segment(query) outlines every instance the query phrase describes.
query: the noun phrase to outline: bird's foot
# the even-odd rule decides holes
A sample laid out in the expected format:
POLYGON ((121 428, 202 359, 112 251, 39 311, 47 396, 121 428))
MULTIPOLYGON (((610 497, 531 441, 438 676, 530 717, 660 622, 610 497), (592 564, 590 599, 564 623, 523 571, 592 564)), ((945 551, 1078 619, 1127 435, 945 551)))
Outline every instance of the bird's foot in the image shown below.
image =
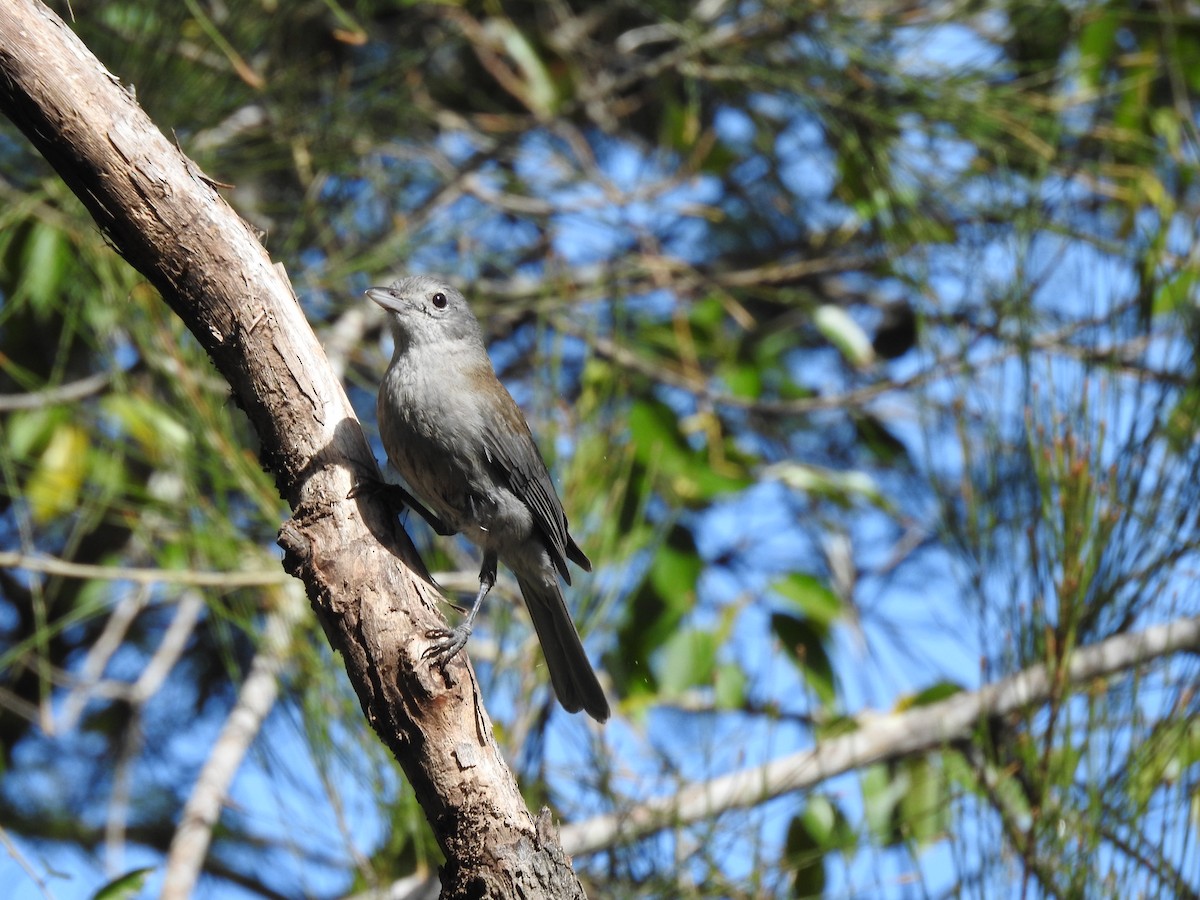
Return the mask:
POLYGON ((427 630, 426 637, 435 642, 422 653, 422 658, 433 662, 444 669, 449 662, 465 647, 472 632, 471 626, 464 623, 452 628, 439 628, 427 630))
POLYGON ((401 485, 385 481, 369 476, 361 476, 347 495, 347 499, 379 494, 392 508, 396 514, 401 514, 406 509, 411 509, 424 519, 439 536, 450 536, 456 534, 456 530, 452 528, 431 512, 401 485))
POLYGON ((406 492, 398 486, 371 476, 360 476, 347 495, 347 499, 377 495, 382 495, 385 500, 398 511, 402 511, 407 505, 406 500, 406 492))

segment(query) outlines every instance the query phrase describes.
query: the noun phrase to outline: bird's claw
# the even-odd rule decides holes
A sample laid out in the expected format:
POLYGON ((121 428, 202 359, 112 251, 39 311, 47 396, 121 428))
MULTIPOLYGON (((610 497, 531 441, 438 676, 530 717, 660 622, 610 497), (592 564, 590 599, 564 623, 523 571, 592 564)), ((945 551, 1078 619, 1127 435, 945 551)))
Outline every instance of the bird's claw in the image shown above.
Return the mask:
POLYGON ((462 624, 453 628, 438 628, 426 630, 425 636, 434 642, 422 653, 422 659, 431 661, 443 668, 466 646, 472 630, 468 625, 462 624))
POLYGON ((376 479, 367 477, 362 477, 354 483, 346 496, 346 499, 354 499, 371 495, 379 489, 380 482, 376 479))
POLYGON ((382 480, 373 476, 361 475, 351 488, 347 495, 347 499, 365 498, 377 495, 381 495, 388 504, 392 506, 398 511, 402 511, 406 506, 406 493, 398 486, 382 480))

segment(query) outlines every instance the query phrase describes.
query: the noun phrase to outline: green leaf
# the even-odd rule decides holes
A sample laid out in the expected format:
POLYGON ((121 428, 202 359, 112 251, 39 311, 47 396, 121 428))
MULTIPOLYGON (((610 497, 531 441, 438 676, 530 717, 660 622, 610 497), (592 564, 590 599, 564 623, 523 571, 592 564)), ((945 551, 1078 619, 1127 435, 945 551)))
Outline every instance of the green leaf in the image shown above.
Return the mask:
POLYGON ((809 799, 801 818, 806 830, 816 841, 819 846, 827 848, 833 835, 838 815, 832 803, 823 795, 815 795, 809 799))
POLYGON ((59 304, 63 293, 63 278, 72 260, 70 245, 62 231, 44 222, 35 221, 29 229, 22 255, 23 268, 17 290, 19 295, 28 298, 32 307, 42 315, 59 304))
POLYGON ((680 612, 690 609, 694 603, 696 588, 703 566, 691 532, 682 526, 676 526, 671 530, 666 540, 654 556, 649 575, 651 582, 663 597, 676 599, 667 606, 680 612))
POLYGON ((866 448, 870 450, 879 462, 890 465, 906 463, 910 461, 907 446, 877 417, 868 413, 853 416, 857 436, 866 448))
POLYGON ((715 335, 726 317, 725 307, 720 298, 715 294, 710 293, 692 303, 688 309, 688 320, 694 331, 698 331, 708 336, 715 335))
POLYGON ((616 649, 604 658, 610 675, 626 695, 651 694, 658 690, 657 670, 650 667, 649 662, 677 630, 681 621, 694 605, 697 582, 703 569, 691 531, 676 524, 655 553, 643 582, 626 603, 624 620, 618 631, 616 649))
POLYGON ((903 835, 897 832, 895 813, 897 808, 908 789, 909 785, 906 777, 894 778, 889 766, 878 764, 868 767, 863 773, 861 781, 864 807, 864 817, 875 842, 886 847, 895 845, 903 840, 903 835))
POLYGON ((917 707, 930 705, 949 698, 962 692, 963 688, 958 684, 947 681, 942 681, 930 686, 918 693, 901 699, 895 706, 897 711, 902 711, 917 707))
MULTIPOLYGON (((1183 142, 1183 130, 1180 118, 1174 108, 1157 108, 1150 114, 1150 123, 1155 135, 1163 139, 1171 153, 1178 154, 1183 142)), ((1188 67, 1193 73, 1197 72, 1196 66, 1188 67)))
POLYGON ((712 632, 696 629, 675 630, 667 641, 657 661, 656 670, 663 693, 669 696, 679 695, 693 687, 706 687, 712 684, 715 678, 714 671, 719 646, 716 637, 712 632))
POLYGON ((26 494, 34 521, 41 523, 74 510, 78 505, 79 493, 87 472, 89 439, 86 430, 75 426, 65 424, 55 429, 26 485, 26 494))
POLYGON ((861 499, 886 510, 891 506, 883 495, 873 477, 865 471, 840 471, 812 465, 790 462, 772 464, 762 471, 763 479, 774 478, 797 490, 826 497, 836 502, 848 505, 861 499))
POLYGON ((774 613, 771 618, 772 630, 790 657, 796 662, 809 686, 823 705, 832 705, 836 696, 833 668, 824 646, 825 629, 807 620, 783 613, 774 613))
POLYGON ((544 117, 549 117, 556 111, 559 101, 558 91, 547 67, 528 38, 513 22, 506 18, 494 17, 485 21, 485 30, 500 39, 505 49, 521 71, 526 89, 523 98, 532 112, 544 117))
POLYGON ((838 806, 822 793, 810 797, 803 815, 806 825, 822 846, 828 851, 851 853, 855 850, 858 840, 855 827, 838 806))
POLYGON ((698 161, 700 170, 704 172, 721 176, 725 175, 731 167, 741 162, 742 156, 725 142, 718 139, 708 143, 706 151, 698 161))
POLYGON ((34 454, 38 446, 44 446, 59 424, 63 423, 66 417, 65 408, 44 408, 36 410, 22 410, 14 412, 5 424, 4 433, 10 454, 17 459, 23 459, 34 454))
POLYGON ((731 394, 736 397, 755 398, 761 396, 763 387, 762 372, 758 366, 750 363, 730 364, 720 367, 718 374, 720 380, 724 382, 731 394))
POLYGON ((816 794, 809 797, 803 811, 791 821, 785 845, 785 864, 796 872, 793 884, 793 896, 821 896, 825 886, 825 859, 830 852, 852 853, 858 844, 855 829, 841 810, 825 794, 816 794))
POLYGON ((1094 87, 1100 84, 1104 67, 1111 58, 1116 45, 1116 37, 1121 24, 1121 18, 1114 9, 1092 18, 1081 31, 1079 41, 1080 63, 1080 72, 1083 82, 1089 87, 1094 87))
POLYGON ((151 460, 158 461, 177 457, 190 448, 192 440, 191 432, 175 415, 164 407, 146 398, 122 394, 110 394, 103 399, 102 406, 107 413, 119 420, 124 429, 138 444, 151 460))
POLYGON ((784 847, 784 867, 792 870, 792 885, 791 896, 796 898, 819 897, 823 895, 826 887, 825 854, 822 841, 810 829, 809 816, 795 816, 789 826, 784 847))
POLYGON ((715 706, 720 709, 732 710, 744 708, 746 701, 746 689, 748 680, 744 670, 741 666, 730 663, 722 663, 717 665, 715 672, 714 693, 715 706))
POLYGON ((821 579, 814 575, 803 573, 793 573, 776 582, 772 586, 771 590, 789 601, 808 620, 816 624, 825 632, 842 614, 843 604, 834 591, 821 579))
POLYGON ((1178 392, 1176 402, 1169 412, 1165 425, 1165 434, 1172 450, 1177 453, 1190 452, 1197 434, 1200 433, 1200 390, 1192 385, 1178 392))
POLYGON ((631 440, 637 457, 683 504, 699 505, 717 495, 744 489, 751 481, 742 468, 728 461, 736 455, 726 453, 727 467, 736 474, 715 471, 707 452, 690 447, 680 430, 680 423, 672 411, 663 404, 645 400, 631 406, 628 422, 631 440))
POLYGON ((950 800, 940 768, 925 757, 910 757, 899 762, 895 768, 898 784, 903 778, 908 788, 900 795, 897 811, 900 832, 909 840, 914 840, 921 845, 926 845, 944 836, 949 827, 950 800))
POLYGON ((124 900, 135 897, 141 892, 150 873, 154 871, 153 866, 136 869, 117 877, 100 888, 93 896, 94 900, 124 900))
POLYGON ((677 457, 686 454, 691 449, 686 447, 678 428, 678 423, 674 414, 661 403, 650 401, 643 401, 634 404, 630 409, 628 423, 632 442, 637 451, 639 458, 653 460, 665 454, 671 457, 677 457))
POLYGON ((813 312, 813 323, 821 334, 834 345, 851 364, 857 367, 866 367, 874 362, 875 356, 871 341, 860 325, 841 307, 827 304, 823 304, 813 312))
POLYGON ((1139 809, 1145 809, 1150 803, 1154 794, 1161 788, 1176 784, 1190 768, 1200 761, 1200 717, 1192 717, 1181 720, 1166 722, 1159 725, 1142 745, 1138 754, 1138 763, 1129 780, 1129 791, 1132 799, 1139 809))
POLYGON ((1152 314, 1161 315, 1175 312, 1181 309, 1195 306, 1197 271, 1193 269, 1184 269, 1159 285, 1155 291, 1152 306, 1152 314))
POLYGON ((694 97, 688 98, 687 102, 680 103, 676 99, 668 97, 665 101, 660 120, 659 137, 660 144, 684 152, 694 147, 702 124, 698 107, 694 97))
POLYGON ((605 668, 623 695, 654 694, 658 689, 657 677, 648 664, 654 652, 662 645, 678 617, 669 613, 667 602, 647 579, 627 600, 625 621, 618 631, 616 644, 613 651, 604 655, 605 668))

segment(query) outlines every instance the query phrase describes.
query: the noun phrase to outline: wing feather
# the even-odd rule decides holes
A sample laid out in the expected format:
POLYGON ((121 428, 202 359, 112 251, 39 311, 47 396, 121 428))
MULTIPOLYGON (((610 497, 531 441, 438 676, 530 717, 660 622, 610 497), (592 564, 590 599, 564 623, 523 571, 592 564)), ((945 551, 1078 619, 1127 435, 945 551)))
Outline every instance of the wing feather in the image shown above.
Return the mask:
POLYGON ((588 570, 591 564, 569 535, 567 519, 549 474, 527 424, 513 402, 511 416, 502 419, 501 415, 491 414, 483 435, 485 455, 494 477, 527 505, 557 570, 567 583, 571 583, 567 565, 568 557, 588 570))

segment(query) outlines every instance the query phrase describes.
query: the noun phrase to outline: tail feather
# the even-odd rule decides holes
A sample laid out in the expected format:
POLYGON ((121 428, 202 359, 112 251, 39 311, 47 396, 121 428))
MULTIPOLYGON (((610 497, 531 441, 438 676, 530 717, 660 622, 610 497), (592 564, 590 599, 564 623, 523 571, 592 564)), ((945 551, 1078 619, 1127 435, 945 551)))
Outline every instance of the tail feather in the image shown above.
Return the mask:
POLYGON ((570 712, 585 711, 600 723, 606 721, 610 715, 609 705, 571 619, 557 581, 544 585, 517 575, 517 579, 536 631, 546 660, 554 690, 562 706, 570 712))

